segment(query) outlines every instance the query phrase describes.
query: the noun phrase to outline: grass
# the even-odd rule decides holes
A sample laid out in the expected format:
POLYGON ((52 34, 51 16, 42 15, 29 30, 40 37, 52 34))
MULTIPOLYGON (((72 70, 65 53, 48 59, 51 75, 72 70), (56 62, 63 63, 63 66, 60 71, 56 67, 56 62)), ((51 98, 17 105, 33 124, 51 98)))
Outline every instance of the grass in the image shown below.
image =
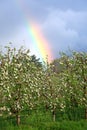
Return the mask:
POLYGON ((15 126, 12 124, 6 123, 5 121, 5 125, 4 123, 2 126, 0 122, 0 130, 87 130, 87 122, 83 120, 79 121, 68 121, 54 122, 42 122, 44 123, 41 122, 37 124, 34 124, 34 123, 35 122, 31 122, 33 123, 32 125, 29 124, 25 125, 27 124, 22 125, 22 123, 20 126, 16 126, 15 124, 15 126))
MULTIPOLYGON (((76 118, 77 120, 72 120, 70 121, 67 116, 67 115, 60 116, 63 114, 61 114, 56 117, 56 121, 54 123, 52 120, 52 116, 49 112, 45 113, 38 111, 40 112, 31 112, 33 113, 26 116, 21 116, 21 123, 18 127, 16 124, 16 122, 15 117, 10 117, 6 118, 4 117, 0 117, 0 130, 87 130, 87 121, 85 120, 83 120, 79 119, 78 121, 79 115, 78 117, 77 115, 78 118, 76 118)), ((74 117, 72 114, 71 117, 74 117)))

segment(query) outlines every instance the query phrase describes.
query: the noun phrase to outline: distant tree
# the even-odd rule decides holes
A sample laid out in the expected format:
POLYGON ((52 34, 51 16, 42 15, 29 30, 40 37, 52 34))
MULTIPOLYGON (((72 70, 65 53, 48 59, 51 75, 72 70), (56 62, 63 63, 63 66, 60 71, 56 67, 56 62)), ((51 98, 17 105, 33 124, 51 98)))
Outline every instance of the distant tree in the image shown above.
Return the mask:
POLYGON ((60 60, 61 62, 61 57, 57 59, 54 59, 51 63, 51 64, 53 67, 52 68, 55 73, 61 73, 64 68, 63 67, 62 65, 61 67, 60 60))
POLYGON ((42 67, 42 63, 41 63, 39 58, 37 59, 35 55, 32 55, 31 58, 31 62, 34 62, 37 67, 42 67))

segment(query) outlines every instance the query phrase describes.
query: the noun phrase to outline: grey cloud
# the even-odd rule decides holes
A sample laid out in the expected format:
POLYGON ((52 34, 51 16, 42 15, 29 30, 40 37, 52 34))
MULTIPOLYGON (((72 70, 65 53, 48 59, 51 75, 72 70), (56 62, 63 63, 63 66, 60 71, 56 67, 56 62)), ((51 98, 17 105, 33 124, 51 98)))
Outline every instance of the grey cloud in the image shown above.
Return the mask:
POLYGON ((86 23, 87 16, 87 12, 80 11, 80 12, 75 11, 71 10, 64 11, 60 10, 51 10, 51 11, 48 16, 44 23, 42 24, 42 28, 44 33, 49 40, 51 45, 49 46, 52 46, 53 50, 53 51, 55 55, 58 54, 59 51, 64 51, 68 49, 69 46, 71 49, 75 49, 84 51, 84 45, 86 48, 87 44, 87 38, 85 37, 87 34, 87 21, 86 23))
POLYGON ((69 46, 71 49, 84 50, 86 51, 87 45, 87 7, 87 0, 42 0, 25 0, 21 1, 24 2, 23 6, 24 8, 21 7, 22 5, 19 5, 12 0, 3 0, 3 2, 0 1, 0 43, 1 41, 1 40, 5 42, 11 41, 15 43, 16 46, 18 46, 23 44, 23 40, 25 40, 25 45, 33 50, 33 53, 35 50, 33 45, 31 45, 32 41, 29 38, 25 23, 25 16, 24 16, 26 12, 29 17, 29 19, 31 14, 34 18, 42 28, 42 30, 44 34, 48 40, 52 50, 56 57, 58 55, 59 51, 64 51, 68 49, 69 46))
POLYGON ((8 38, 8 36, 13 34, 14 35, 21 26, 23 23, 23 17, 19 10, 18 9, 14 2, 11 1, 10 3, 7 1, 6 1, 2 3, 2 6, 0 5, 1 6, 0 11, 0 37, 4 39, 4 38, 8 38))

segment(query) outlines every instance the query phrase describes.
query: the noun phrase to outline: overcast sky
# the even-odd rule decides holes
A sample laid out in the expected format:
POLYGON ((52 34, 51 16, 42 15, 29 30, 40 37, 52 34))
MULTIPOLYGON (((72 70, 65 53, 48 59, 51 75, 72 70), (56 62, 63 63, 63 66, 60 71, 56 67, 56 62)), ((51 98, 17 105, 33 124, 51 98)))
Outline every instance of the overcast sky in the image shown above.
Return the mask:
POLYGON ((75 50, 83 51, 87 51, 87 0, 0 0, 0 45, 5 45, 11 42, 17 47, 19 47, 22 45, 30 49, 31 52, 36 54, 37 55, 38 55, 36 50, 35 49, 33 44, 29 37, 29 34, 27 30, 26 21, 27 21, 26 16, 26 14, 30 20, 31 16, 32 16, 35 21, 41 28, 43 34, 45 38, 49 41, 54 57, 57 57, 60 50, 61 51, 65 51, 69 48, 75 50))

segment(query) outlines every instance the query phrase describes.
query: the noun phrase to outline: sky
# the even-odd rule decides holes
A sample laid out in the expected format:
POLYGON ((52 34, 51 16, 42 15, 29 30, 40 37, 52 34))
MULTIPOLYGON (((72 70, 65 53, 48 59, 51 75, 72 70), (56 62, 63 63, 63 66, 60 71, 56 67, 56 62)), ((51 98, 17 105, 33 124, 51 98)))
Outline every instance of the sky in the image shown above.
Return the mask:
POLYGON ((18 48, 21 46, 23 46, 26 48, 30 49, 31 53, 37 55, 35 56, 39 57, 39 54, 38 54, 34 44, 29 35, 28 30, 28 25, 30 20, 33 19, 34 22, 38 24, 41 30, 41 32, 45 38, 48 42, 51 49, 51 52, 53 56, 53 58, 57 58, 59 54, 59 52, 63 51, 67 51, 69 49, 79 51, 87 51, 87 0, 0 0, 0 46, 3 46, 8 45, 9 42, 12 42, 12 45, 18 48))

